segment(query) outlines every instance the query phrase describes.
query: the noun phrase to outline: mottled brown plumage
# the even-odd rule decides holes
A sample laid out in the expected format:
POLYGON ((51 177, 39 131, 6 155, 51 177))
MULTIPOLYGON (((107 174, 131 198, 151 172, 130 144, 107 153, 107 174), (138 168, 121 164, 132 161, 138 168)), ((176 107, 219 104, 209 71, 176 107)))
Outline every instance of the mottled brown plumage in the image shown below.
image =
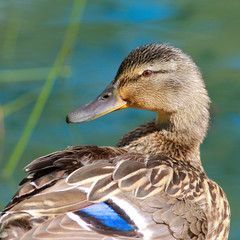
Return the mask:
POLYGON ((68 122, 76 122, 89 121, 109 112, 127 107, 137 108, 157 112, 157 118, 153 121, 142 125, 123 136, 116 147, 76 146, 36 159, 25 168, 28 174, 21 182, 19 190, 4 210, 1 220, 2 233, 0 239, 109 239, 159 239, 163 240, 190 239, 228 239, 230 212, 228 201, 222 189, 206 175, 201 163, 199 147, 206 134, 209 118, 209 99, 199 70, 190 58, 178 49, 164 44, 148 44, 140 47, 132 51, 121 64, 114 80, 97 99, 70 114, 67 119, 68 122), (127 230, 107 226, 80 210, 95 206, 103 201, 109 206, 130 226, 127 230))

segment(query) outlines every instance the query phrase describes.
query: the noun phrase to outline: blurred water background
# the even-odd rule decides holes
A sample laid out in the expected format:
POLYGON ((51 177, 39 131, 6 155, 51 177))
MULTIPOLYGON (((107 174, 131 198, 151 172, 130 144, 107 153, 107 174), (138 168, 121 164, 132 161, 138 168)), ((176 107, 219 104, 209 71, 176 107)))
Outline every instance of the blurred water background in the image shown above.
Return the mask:
POLYGON ((181 48, 192 57, 202 71, 212 101, 210 129, 201 149, 202 162, 209 177, 222 186, 227 195, 231 205, 232 217, 230 235, 229 239, 234 240, 240 239, 240 160, 240 40, 240 1, 236 0, 224 1, 225 0, 199 1, 184 0, 178 1, 170 0, 166 1, 152 0, 147 1, 109 0, 74 0, 41 0, 37 1, 23 0, 0 1, 0 165, 1 169, 0 188, 0 209, 4 207, 16 191, 18 183, 24 175, 23 167, 35 158, 53 151, 60 150, 70 145, 114 145, 122 135, 140 124, 150 120, 154 117, 153 113, 130 109, 113 113, 91 122, 77 125, 67 125, 64 118, 70 111, 96 97, 114 77, 120 63, 130 50, 142 44, 153 42, 166 42, 181 48))

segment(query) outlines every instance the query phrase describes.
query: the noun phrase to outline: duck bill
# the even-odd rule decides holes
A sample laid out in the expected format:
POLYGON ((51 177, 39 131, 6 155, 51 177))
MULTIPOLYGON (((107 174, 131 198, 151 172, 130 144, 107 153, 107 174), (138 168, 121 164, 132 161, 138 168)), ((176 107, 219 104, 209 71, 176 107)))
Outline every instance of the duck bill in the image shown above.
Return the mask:
POLYGON ((89 121, 95 119, 104 115, 111 112, 125 108, 127 108, 127 102, 122 99, 119 95, 117 88, 112 84, 110 84, 96 99, 85 105, 79 108, 78 108, 69 114, 66 118, 67 123, 79 123, 89 121))

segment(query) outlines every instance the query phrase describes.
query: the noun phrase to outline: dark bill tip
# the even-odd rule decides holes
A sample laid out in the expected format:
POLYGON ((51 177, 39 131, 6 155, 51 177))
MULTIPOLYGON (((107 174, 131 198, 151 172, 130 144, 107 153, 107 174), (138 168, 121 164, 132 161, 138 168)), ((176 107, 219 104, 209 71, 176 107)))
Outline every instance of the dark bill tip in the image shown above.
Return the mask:
POLYGON ((71 123, 68 115, 66 117, 66 121, 68 124, 71 123))

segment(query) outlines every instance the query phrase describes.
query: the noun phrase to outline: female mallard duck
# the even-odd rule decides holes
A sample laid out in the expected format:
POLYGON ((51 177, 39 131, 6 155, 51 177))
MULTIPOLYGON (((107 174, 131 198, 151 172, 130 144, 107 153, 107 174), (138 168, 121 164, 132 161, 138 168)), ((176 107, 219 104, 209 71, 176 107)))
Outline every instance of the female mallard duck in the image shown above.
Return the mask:
POLYGON ((110 112, 128 107, 152 111, 157 113, 157 118, 131 131, 122 138, 116 147, 77 146, 53 153, 35 160, 25 168, 29 175, 21 181, 19 190, 5 209, 1 218, 2 231, 1 235, 2 239, 142 239, 222 239, 228 239, 230 212, 228 201, 222 189, 213 181, 208 178, 201 164, 199 148, 206 134, 209 120, 209 99, 200 72, 192 60, 179 49, 163 44, 148 44, 140 47, 132 51, 124 60, 120 66, 115 78, 97 99, 70 113, 67 118, 67 123, 74 123, 92 120, 110 112))

